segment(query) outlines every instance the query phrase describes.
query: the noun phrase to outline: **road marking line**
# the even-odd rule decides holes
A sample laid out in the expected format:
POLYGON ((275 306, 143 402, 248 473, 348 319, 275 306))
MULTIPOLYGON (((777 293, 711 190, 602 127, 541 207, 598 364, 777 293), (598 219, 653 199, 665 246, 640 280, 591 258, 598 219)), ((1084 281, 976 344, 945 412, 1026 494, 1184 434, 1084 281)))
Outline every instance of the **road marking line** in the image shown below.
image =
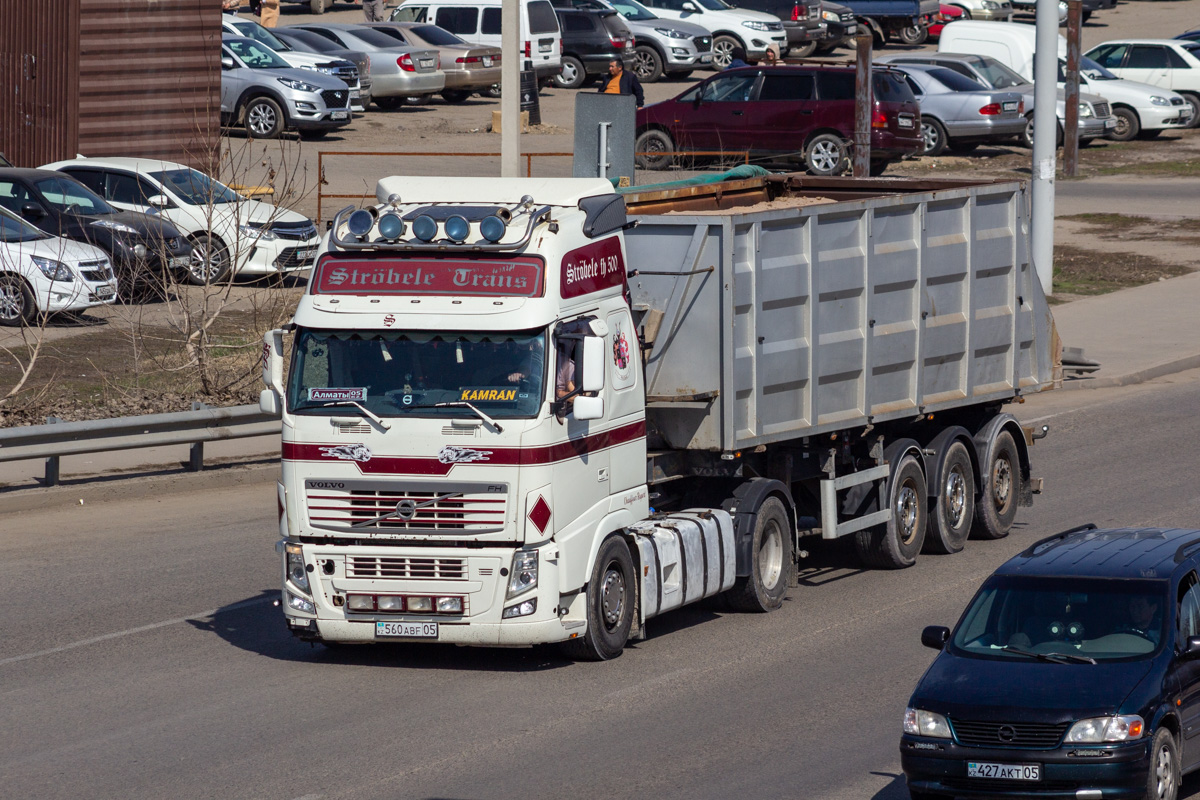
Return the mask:
POLYGON ((118 632, 111 633, 32 653, 0 659, 0 666, 58 653, 97 643, 185 622, 214 616, 218 613, 231 611, 271 602, 274 598, 257 598, 186 616, 171 619, 118 632))

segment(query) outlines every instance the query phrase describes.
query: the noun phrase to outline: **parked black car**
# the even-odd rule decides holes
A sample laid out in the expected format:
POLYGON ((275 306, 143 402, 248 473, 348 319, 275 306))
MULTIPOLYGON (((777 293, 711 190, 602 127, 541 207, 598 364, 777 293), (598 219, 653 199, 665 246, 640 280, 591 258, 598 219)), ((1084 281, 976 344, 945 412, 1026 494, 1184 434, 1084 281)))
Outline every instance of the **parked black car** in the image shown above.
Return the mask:
POLYGON ((981 587, 953 630, 932 626, 922 632, 922 643, 941 651, 919 682, 906 709, 900 749, 902 765, 913 800, 950 797, 1177 798, 1182 774, 1200 767, 1200 738, 1193 737, 1200 720, 1200 530, 1135 529, 1101 530, 1090 524, 1039 541, 1001 566, 981 587))
POLYGON ((555 7, 561 30, 563 51, 561 72, 552 79, 559 88, 580 88, 590 79, 607 75, 609 61, 620 58, 626 70, 632 69, 634 60, 634 38, 628 27, 614 10, 591 10, 555 7))
POLYGON ((10 168, 0 170, 0 205, 47 233, 95 245, 109 254, 120 282, 119 296, 129 298, 135 285, 155 281, 167 270, 186 270, 190 260, 191 246, 177 229, 168 222, 141 213, 115 209, 84 185, 60 172, 48 170, 10 168))
POLYGON ((786 55, 791 58, 806 58, 812 55, 818 46, 826 37, 827 25, 822 19, 822 0, 730 0, 730 5, 739 8, 771 14, 777 17, 781 20, 788 38, 788 49, 786 55))
POLYGON ((818 42, 816 49, 817 54, 824 54, 832 51, 839 46, 849 46, 858 31, 858 23, 855 14, 849 7, 826 0, 822 0, 821 18, 826 24, 824 37, 818 42))

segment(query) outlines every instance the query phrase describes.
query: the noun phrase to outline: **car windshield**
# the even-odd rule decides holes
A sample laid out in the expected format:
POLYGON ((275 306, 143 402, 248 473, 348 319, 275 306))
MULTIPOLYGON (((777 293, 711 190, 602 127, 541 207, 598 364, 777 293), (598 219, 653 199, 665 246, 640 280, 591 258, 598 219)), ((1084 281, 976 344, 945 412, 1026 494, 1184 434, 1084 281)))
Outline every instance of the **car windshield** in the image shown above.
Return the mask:
POLYGON ((286 43, 282 41, 267 29, 261 25, 252 21, 241 19, 237 19, 232 23, 241 35, 255 40, 273 50, 278 51, 286 51, 291 49, 286 43))
POLYGON ((292 43, 298 42, 305 48, 312 52, 323 54, 344 50, 341 46, 320 35, 305 30, 290 30, 283 33, 292 43))
POLYGON ((57 210, 72 212, 85 215, 104 215, 116 213, 115 209, 108 205, 105 201, 81 184, 66 178, 47 178, 36 181, 34 185, 48 203, 57 210))
POLYGON ((1016 86, 1022 86, 1028 83, 1017 73, 999 62, 992 59, 980 59, 971 62, 975 68, 988 82, 993 89, 1004 89, 1016 86))
MULTIPOLYGON (((1085 56, 1080 56, 1080 72, 1090 79, 1095 80, 1119 80, 1117 76, 1095 61, 1085 56)), ((1065 61, 1059 60, 1059 82, 1063 82, 1065 79, 1064 71, 1065 67, 1065 61)))
POLYGON ((733 8, 722 0, 694 0, 706 9, 714 11, 729 10, 733 8))
POLYGON ((248 67, 252 69, 272 69, 289 68, 288 63, 281 58, 272 50, 259 42, 248 39, 232 39, 225 42, 226 46, 248 67))
POLYGON ((234 191, 194 169, 186 168, 176 169, 149 173, 150 178, 165 186, 180 199, 187 204, 205 206, 211 204, 236 203, 240 198, 234 191))
POLYGON ((418 37, 430 45, 435 46, 462 45, 468 43, 459 37, 435 25, 422 25, 411 29, 414 35, 418 37))
POLYGON ((5 209, 0 208, 0 242, 9 243, 27 242, 49 238, 49 235, 13 215, 5 209))
POLYGON ((929 76, 951 90, 967 92, 986 91, 986 87, 976 81, 947 68, 938 67, 928 70, 929 76))
POLYGON ((336 408, 359 404, 380 417, 411 416, 462 416, 462 406, 437 408, 433 404, 469 402, 493 418, 534 417, 540 410, 544 394, 545 333, 541 331, 485 334, 468 332, 382 332, 306 330, 297 337, 290 381, 289 402, 296 413, 337 414, 336 408))
POLYGON ((970 604, 953 635, 952 644, 963 655, 1019 659, 1052 655, 1107 661, 1136 658, 1156 651, 1163 642, 1167 613, 1167 582, 1159 580, 1044 578, 997 576, 988 581, 970 604))
POLYGON ((643 21, 657 19, 656 15, 643 6, 633 0, 613 0, 612 5, 625 19, 635 21, 643 21))

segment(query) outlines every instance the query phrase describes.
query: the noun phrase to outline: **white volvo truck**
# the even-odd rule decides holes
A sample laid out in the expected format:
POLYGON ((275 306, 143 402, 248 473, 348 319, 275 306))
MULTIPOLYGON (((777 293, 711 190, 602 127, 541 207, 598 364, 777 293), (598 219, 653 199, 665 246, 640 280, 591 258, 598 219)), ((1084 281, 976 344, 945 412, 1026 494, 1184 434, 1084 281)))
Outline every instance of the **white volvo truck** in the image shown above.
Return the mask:
POLYGON ((335 643, 419 640, 515 647, 560 641, 574 658, 611 659, 658 614, 720 593, 734 609, 766 611, 778 607, 794 579, 804 537, 852 537, 864 562, 879 569, 910 566, 921 551, 957 552, 969 537, 1002 538, 1041 484, 1030 476, 1029 446, 1035 437, 1002 407, 1062 381, 1052 318, 1028 259, 1026 190, 1021 183, 864 181, 772 176, 705 186, 642 188, 619 195, 606 180, 389 177, 379 181, 376 206, 338 213, 291 325, 265 335, 263 410, 282 414, 282 477, 278 487, 283 612, 290 629, 302 639, 335 643))

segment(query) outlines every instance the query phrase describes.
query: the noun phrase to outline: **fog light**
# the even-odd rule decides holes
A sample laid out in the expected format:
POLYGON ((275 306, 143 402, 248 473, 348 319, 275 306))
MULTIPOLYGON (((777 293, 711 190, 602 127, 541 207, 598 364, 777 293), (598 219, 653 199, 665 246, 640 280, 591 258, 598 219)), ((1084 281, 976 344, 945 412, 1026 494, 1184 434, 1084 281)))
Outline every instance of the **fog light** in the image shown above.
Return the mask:
POLYGON ((147 248, 142 244, 137 244, 133 247, 133 251, 136 257, 141 258, 145 258, 147 254, 147 248))
POLYGON ((446 219, 445 226, 446 235, 451 239, 457 242, 465 241, 469 234, 470 230, 470 223, 466 218, 460 215, 453 215, 446 219))
POLYGON ((437 611, 440 613, 462 613, 463 609, 463 602, 461 597, 439 597, 437 600, 437 611))
POLYGON ((506 225, 500 217, 495 215, 491 215, 483 219, 480 223, 480 231, 482 235, 487 241, 495 243, 502 239, 506 231, 506 225))
POLYGON ((536 611, 537 605, 537 598, 532 598, 521 603, 504 609, 502 616, 503 619, 508 619, 530 615, 536 611))
POLYGON ((374 610, 374 597, 370 595, 351 594, 347 596, 347 606, 349 610, 356 611, 370 611, 374 610))
POLYGON ((415 613, 431 613, 433 610, 433 598, 426 596, 407 597, 407 605, 408 611, 415 613))
POLYGON ((288 592, 288 603, 290 608, 306 613, 315 614, 315 607, 313 603, 307 599, 288 592))
POLYGON ((424 214, 417 217, 413 222, 413 235, 417 238, 426 242, 431 241, 436 237, 438 228, 437 223, 431 216, 424 214))
POLYGON ((380 235, 385 239, 390 240, 396 240, 405 232, 405 225, 400 216, 394 213, 386 213, 380 219, 378 225, 380 235))
POLYGON ((378 596, 377 601, 377 607, 379 611, 398 612, 403 610, 404 603, 402 596, 378 596))
POLYGON ((672 54, 676 57, 683 58, 688 56, 689 54, 688 50, 684 48, 672 48, 672 54))
POLYGON ((360 209, 352 213, 348 219, 347 226, 351 234, 357 236, 363 236, 369 233, 374 223, 374 217, 370 212, 364 209, 360 209))

